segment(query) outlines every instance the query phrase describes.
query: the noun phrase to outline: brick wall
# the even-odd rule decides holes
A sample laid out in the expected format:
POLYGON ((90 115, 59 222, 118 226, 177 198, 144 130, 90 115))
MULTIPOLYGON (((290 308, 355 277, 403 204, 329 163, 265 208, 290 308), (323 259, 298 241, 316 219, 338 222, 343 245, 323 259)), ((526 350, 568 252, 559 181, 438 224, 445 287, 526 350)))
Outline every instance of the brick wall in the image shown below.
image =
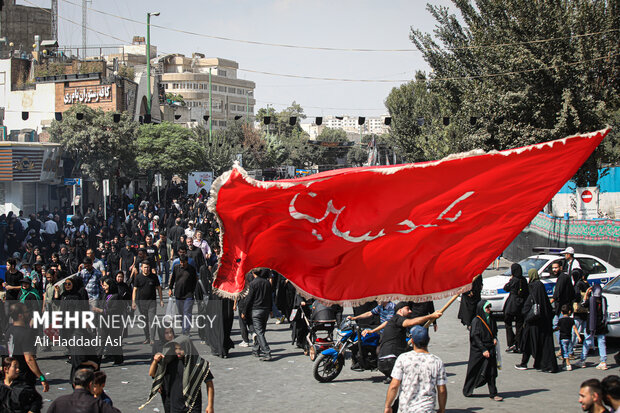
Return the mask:
POLYGON ((65 93, 72 93, 77 88, 80 90, 84 89, 93 91, 98 90, 102 87, 110 87, 110 98, 101 98, 99 102, 93 103, 83 103, 94 109, 100 109, 107 111, 119 112, 124 110, 124 97, 123 88, 119 87, 115 84, 102 84, 97 80, 89 80, 87 81, 73 81, 62 83, 56 83, 55 104, 55 110, 62 113, 70 108, 75 104, 65 104, 65 93))

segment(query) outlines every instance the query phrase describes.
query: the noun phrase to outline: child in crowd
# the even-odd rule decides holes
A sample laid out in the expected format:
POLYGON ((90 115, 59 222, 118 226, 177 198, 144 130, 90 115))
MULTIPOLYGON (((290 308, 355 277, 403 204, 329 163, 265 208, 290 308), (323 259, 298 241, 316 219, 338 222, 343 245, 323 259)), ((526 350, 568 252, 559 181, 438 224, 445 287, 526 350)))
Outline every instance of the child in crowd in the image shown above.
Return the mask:
POLYGON ((102 401, 111 406, 113 406, 113 403, 110 397, 105 393, 104 389, 106 382, 106 378, 107 378, 106 374, 102 371, 97 371, 94 373, 93 390, 93 397, 102 399, 102 401))
POLYGON ((559 321, 556 330, 559 330, 560 334, 560 344, 563 361, 567 371, 571 371, 572 367, 570 363, 570 355, 573 351, 573 347, 572 336, 573 332, 577 335, 580 344, 582 340, 576 327, 574 319, 571 316, 571 308, 568 304, 564 304, 561 308, 562 315, 559 321))

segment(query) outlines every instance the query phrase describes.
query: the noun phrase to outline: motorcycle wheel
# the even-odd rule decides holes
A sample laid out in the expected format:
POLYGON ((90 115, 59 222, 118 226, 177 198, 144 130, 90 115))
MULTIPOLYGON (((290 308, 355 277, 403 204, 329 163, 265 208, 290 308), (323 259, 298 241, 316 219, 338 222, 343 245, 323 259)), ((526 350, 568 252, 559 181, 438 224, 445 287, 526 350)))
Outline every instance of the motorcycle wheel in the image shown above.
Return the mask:
POLYGON ((344 365, 344 355, 339 355, 334 363, 332 355, 319 354, 314 363, 313 370, 314 378, 318 381, 323 383, 333 381, 340 373, 344 365))

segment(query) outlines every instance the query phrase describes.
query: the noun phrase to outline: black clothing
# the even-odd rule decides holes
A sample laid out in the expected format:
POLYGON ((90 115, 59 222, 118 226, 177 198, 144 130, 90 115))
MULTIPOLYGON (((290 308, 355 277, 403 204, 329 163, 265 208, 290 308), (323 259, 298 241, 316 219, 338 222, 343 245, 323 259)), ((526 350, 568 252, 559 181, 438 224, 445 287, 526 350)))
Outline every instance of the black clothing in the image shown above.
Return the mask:
POLYGON ((10 386, 6 386, 4 383, 0 383, 0 413, 26 413, 30 412, 37 413, 41 412, 42 402, 42 397, 35 389, 16 379, 10 386))
MULTIPOLYGON (((5 281, 8 286, 21 286, 20 280, 25 276, 19 271, 12 273, 8 271, 5 274, 5 281)), ((19 297, 21 291, 18 289, 14 289, 8 290, 7 288, 6 293, 6 301, 17 301, 19 297)))
POLYGON ((410 318, 414 318, 421 317, 431 314, 435 312, 435 307, 433 301, 429 301, 425 302, 420 302, 422 303, 414 302, 409 302, 409 306, 411 310, 410 318))
POLYGON ((135 277, 134 287, 137 288, 136 300, 156 300, 157 287, 160 286, 159 280, 157 276, 151 273, 145 276, 142 272, 135 277))
POLYGON ((202 266, 206 264, 204 254, 203 254, 201 249, 196 247, 192 247, 194 248, 188 248, 187 251, 187 257, 193 259, 194 263, 198 272, 200 270, 202 266))
POLYGON ((555 311, 555 315, 559 315, 561 313, 561 309, 562 305, 569 304, 571 307, 575 297, 575 293, 571 278, 567 273, 561 272, 557 280, 553 295, 555 311))
MULTIPOLYGON (((590 286, 587 281, 581 279, 576 282, 574 287, 576 300, 581 302, 582 297, 582 293, 584 294, 590 286)), ((580 313, 574 312, 573 317, 584 321, 588 319, 588 313, 580 313)))
POLYGON ((571 339, 572 337, 573 326, 575 325, 573 318, 566 316, 561 317, 558 322, 558 327, 560 334, 560 340, 565 339, 571 339))
POLYGON ((144 248, 146 248, 147 259, 151 266, 151 268, 157 268, 157 259, 159 252, 158 248, 156 245, 152 245, 148 246, 148 245, 144 248))
POLYGON ((251 309, 268 309, 270 312, 272 308, 272 288, 270 283, 266 278, 256 277, 250 284, 248 296, 246 302, 246 318, 251 320, 251 309))
POLYGON ((169 230, 168 234, 168 238, 172 243, 176 243, 179 239, 185 233, 184 229, 180 226, 179 225, 175 225, 169 230))
POLYGON ((11 325, 7 331, 9 355, 16 359, 19 364, 19 379, 29 386, 33 388, 35 387, 38 377, 32 372, 26 361, 24 354, 36 355, 35 342, 37 334, 35 330, 28 327, 11 325))
POLYGON ((521 315, 524 303, 529 294, 527 281, 522 274, 522 268, 520 264, 513 264, 511 267, 511 271, 512 275, 508 283, 504 285, 503 289, 510 294, 509 295, 504 306, 504 315, 521 315))
POLYGON ((478 276, 472 283, 472 287, 470 291, 461 295, 461 301, 458 314, 458 318, 461 320, 462 324, 466 326, 470 326, 472 320, 476 314, 476 307, 478 303, 481 299, 481 294, 483 283, 482 276, 478 276))
POLYGON ((506 341, 508 348, 514 347, 518 350, 520 345, 524 319, 522 311, 525 301, 529 295, 529 291, 527 281, 522 274, 522 269, 521 265, 516 263, 511 265, 511 277, 508 283, 504 285, 504 290, 510 293, 504 306, 504 318, 506 334, 506 341), (515 323, 516 330, 513 330, 513 323, 515 323))
POLYGON ((184 269, 180 263, 173 268, 169 286, 174 291, 174 295, 177 300, 182 300, 193 297, 196 289, 197 281, 197 274, 195 268, 188 264, 184 269))
POLYGON ((536 321, 526 322, 523 332, 521 343, 521 348, 523 352, 522 365, 527 364, 530 356, 534 356, 534 368, 555 373, 558 369, 557 361, 554 351, 553 328, 552 324, 554 315, 543 283, 539 280, 535 280, 528 284, 530 294, 524 306, 523 311, 524 317, 529 311, 533 304, 540 304, 540 316, 536 321))
POLYGON ((46 413, 62 413, 77 412, 100 413, 120 413, 120 410, 117 409, 106 403, 101 399, 94 398, 88 391, 82 388, 77 388, 72 394, 61 396, 52 402, 46 413))
MULTIPOLYGON (((202 394, 199 389, 193 409, 189 412, 185 404, 185 398, 183 395, 183 374, 185 367, 182 360, 176 358, 169 363, 164 376, 162 388, 162 397, 168 405, 169 413, 199 413, 203 410, 201 406, 202 394), (165 398, 163 397, 165 393, 165 398)), ((210 370, 204 382, 213 381, 213 376, 210 370)))
POLYGON ((120 252, 120 257, 122 260, 122 264, 121 269, 128 277, 130 267, 134 264, 135 255, 132 249, 123 248, 120 252))
POLYGON ((496 348, 494 342, 497 336, 497 326, 495 320, 483 311, 484 302, 481 301, 477 306, 477 315, 472 321, 470 335, 470 351, 467 372, 463 389, 464 396, 468 397, 472 395, 475 388, 477 388, 488 383, 490 395, 492 397, 497 396, 497 389, 495 385, 496 378, 498 373, 496 348), (484 357, 483 353, 489 351, 489 357, 484 357))
POLYGON ((382 334, 379 352, 379 357, 384 357, 392 354, 398 357, 401 354, 407 350, 406 336, 407 330, 403 325, 403 323, 406 319, 405 317, 395 314, 387 323, 382 334))

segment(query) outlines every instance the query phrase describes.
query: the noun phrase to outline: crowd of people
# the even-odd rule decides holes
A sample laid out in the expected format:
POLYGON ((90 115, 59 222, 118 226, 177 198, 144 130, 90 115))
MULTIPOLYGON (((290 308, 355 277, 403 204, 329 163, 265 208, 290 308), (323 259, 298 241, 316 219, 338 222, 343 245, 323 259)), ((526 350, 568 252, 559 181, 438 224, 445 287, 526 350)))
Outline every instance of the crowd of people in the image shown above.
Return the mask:
MULTIPOLYGON (((302 319, 315 310, 326 309, 319 301, 304 299, 284 276, 267 269, 255 269, 246 275, 249 293, 236 300, 219 297, 212 292, 213 274, 217 268, 220 243, 218 222, 207 209, 207 193, 185 196, 181 187, 170 189, 161 205, 153 196, 113 197, 108 209, 88 207, 84 215, 67 205, 50 211, 44 207, 36 214, 0 215, 0 256, 6 263, 6 272, 2 283, 5 305, 0 307, 4 384, 0 384, 0 412, 41 412, 42 398, 36 389, 39 380, 44 393, 50 388, 37 363, 36 352, 52 350, 56 339, 104 337, 99 343, 80 346, 63 345, 75 393, 55 399, 47 411, 70 413, 73 405, 92 405, 92 412, 118 412, 104 390, 106 377, 102 367, 107 361, 119 366, 125 362, 122 345, 128 334, 127 326, 107 325, 95 328, 45 329, 33 327, 33 315, 54 311, 92 311, 100 317, 138 315, 144 317, 144 345, 152 362, 148 371, 154 382, 147 403, 160 396, 166 412, 196 412, 202 409, 201 383, 206 383, 207 412, 214 410, 214 378, 207 361, 199 354, 190 338, 192 330, 216 357, 226 358, 234 345, 231 336, 236 312, 243 346, 252 348, 252 354, 263 362, 273 360, 266 332, 267 319, 274 316, 277 324, 290 323, 292 344, 309 353, 308 324, 302 319), (162 313, 181 318, 181 324, 166 327, 152 322, 162 313), (195 315, 212 316, 210 324, 196 327, 192 320, 195 315), (38 343, 36 336, 49 338, 38 343), (105 338, 119 338, 111 344, 105 338)), ((553 269, 558 282, 550 300, 536 270, 530 270, 525 278, 520 264, 511 265, 512 276, 504 288, 509 294, 505 308, 506 352, 523 353, 517 369, 525 369, 533 356, 535 369, 551 373, 559 371, 557 356, 566 370, 571 370, 581 336, 585 337, 577 366, 583 367, 596 339, 601 360, 596 368, 606 370, 605 303, 599 285, 589 286, 586 273, 579 268, 571 247, 565 251, 568 272, 555 262, 553 269)), ((445 369, 440 358, 429 353, 429 330, 422 325, 435 322, 442 314, 431 303, 393 302, 385 301, 356 307, 349 319, 366 326, 362 334, 380 333, 377 367, 389 384, 384 411, 433 411, 437 398, 441 412, 445 409, 447 394, 445 369)), ((467 398, 486 383, 492 400, 503 401, 496 384, 500 354, 497 323, 491 315, 490 303, 481 300, 482 277, 475 278, 471 291, 462 295, 458 317, 469 330, 470 351, 463 392, 467 398)), ((614 375, 601 382, 587 381, 581 387, 580 402, 589 409, 605 402, 616 409, 620 382, 614 375)), ((329 309, 339 324, 342 319, 343 307, 332 305, 329 309)), ((352 369, 360 368, 354 351, 352 369)))

